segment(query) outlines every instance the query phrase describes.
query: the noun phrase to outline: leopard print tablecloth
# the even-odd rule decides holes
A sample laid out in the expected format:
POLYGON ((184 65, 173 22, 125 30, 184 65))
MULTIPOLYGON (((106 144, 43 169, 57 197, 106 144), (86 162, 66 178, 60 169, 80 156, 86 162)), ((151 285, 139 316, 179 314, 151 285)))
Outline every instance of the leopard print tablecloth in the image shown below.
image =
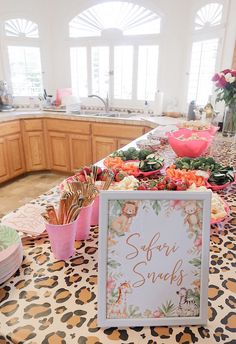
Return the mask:
MULTIPOLYGON (((150 327, 139 327, 123 329, 115 328, 102 329, 97 327, 96 323, 97 311, 97 268, 98 228, 92 226, 89 240, 82 242, 76 242, 76 253, 69 261, 56 261, 51 253, 49 241, 45 234, 35 239, 28 237, 23 237, 24 259, 21 267, 13 277, 0 286, 0 343, 56 344, 75 343, 83 344, 120 343, 175 344, 202 343, 207 344, 220 343, 231 344, 236 343, 236 303, 235 256, 236 246, 235 242, 236 234, 236 200, 235 196, 236 186, 227 189, 220 192, 221 196, 227 201, 230 207, 230 214, 227 220, 218 227, 212 228, 210 248, 210 268, 208 306, 208 322, 206 326, 150 327)), ((56 188, 31 203, 44 204, 56 201, 58 193, 56 188)), ((219 158, 223 163, 228 163, 229 154, 224 154, 229 147, 223 143, 219 150, 220 154, 219 158)), ((232 155, 230 159, 232 164, 232 155)))

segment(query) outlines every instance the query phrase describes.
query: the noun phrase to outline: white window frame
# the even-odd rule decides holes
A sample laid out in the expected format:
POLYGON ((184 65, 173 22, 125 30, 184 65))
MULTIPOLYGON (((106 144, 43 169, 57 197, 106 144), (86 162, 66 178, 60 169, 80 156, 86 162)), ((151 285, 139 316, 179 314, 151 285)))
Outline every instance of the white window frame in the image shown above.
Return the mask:
MULTIPOLYGON (((205 0, 200 0, 197 4, 193 10, 192 17, 192 38, 189 43, 189 46, 187 60, 187 66, 185 88, 183 93, 184 95, 184 102, 186 110, 189 105, 187 99, 188 95, 189 79, 191 63, 191 56, 193 43, 198 42, 204 41, 212 39, 218 39, 218 46, 216 59, 215 70, 218 71, 222 63, 222 58, 224 42, 225 32, 225 24, 227 19, 227 15, 229 7, 229 0, 211 0, 213 1, 205 0), (205 28, 198 30, 194 30, 195 22, 195 17, 198 11, 207 4, 214 3, 212 2, 222 4, 223 8, 221 24, 213 27, 205 28)), ((214 86, 212 82, 212 95, 213 93, 214 86)), ((204 104, 196 104, 199 105, 206 105, 204 104)))
MULTIPOLYGON (((42 75, 42 88, 44 88, 44 78, 43 65, 44 65, 42 56, 41 47, 42 43, 40 39, 40 28, 37 22, 39 34, 39 38, 23 37, 19 37, 7 36, 4 29, 5 21, 17 18, 21 18, 35 22, 34 20, 25 16, 19 15, 11 15, 13 16, 2 19, 0 22, 0 50, 2 53, 3 65, 3 69, 5 76, 5 80, 6 80, 10 90, 12 90, 11 74, 10 67, 8 52, 8 46, 25 47, 35 47, 39 48, 40 54, 41 67, 42 75)), ((24 96, 17 96, 13 95, 14 98, 23 98, 30 97, 37 98, 37 96, 30 96, 32 95, 24 96)))
MULTIPOLYGON (((87 64, 88 86, 88 94, 92 94, 91 75, 91 48, 94 47, 108 46, 110 54, 109 63, 109 71, 113 71, 114 61, 114 46, 133 46, 133 61, 132 92, 132 99, 114 99, 114 91, 113 87, 114 83, 111 75, 109 82, 109 99, 112 106, 139 106, 143 105, 143 100, 137 100, 137 82, 138 60, 138 47, 146 45, 148 46, 153 45, 159 47, 159 53, 160 51, 161 41, 160 34, 152 34, 148 35, 124 36, 118 38, 109 39, 101 37, 75 38, 69 38, 68 51, 70 47, 87 47, 87 64)), ((158 57, 158 61, 157 86, 159 82, 159 63, 160 59, 158 57)), ((85 100, 88 98, 83 98, 81 99, 85 100)))

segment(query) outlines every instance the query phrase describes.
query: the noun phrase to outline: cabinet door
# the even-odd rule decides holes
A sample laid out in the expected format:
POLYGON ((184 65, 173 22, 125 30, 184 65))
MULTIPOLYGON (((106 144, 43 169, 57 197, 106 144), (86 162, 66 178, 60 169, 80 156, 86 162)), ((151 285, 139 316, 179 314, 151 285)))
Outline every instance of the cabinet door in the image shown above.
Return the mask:
POLYGON ((71 172, 80 168, 86 165, 88 165, 92 163, 92 151, 91 136, 87 135, 83 135, 73 134, 74 135, 69 135, 70 159, 71 163, 71 172))
POLYGON ((24 143, 26 158, 27 171, 41 170, 46 169, 46 160, 45 147, 44 136, 43 132, 39 131, 33 131, 31 132, 26 132, 24 135, 24 143))
POLYGON ((9 136, 6 137, 7 145, 7 152, 9 161, 10 173, 10 177, 14 177, 19 175, 25 172, 25 167, 24 154, 22 141, 21 137, 21 133, 9 136))
POLYGON ((117 149, 117 140, 112 138, 95 136, 93 138, 93 163, 94 163, 104 158, 108 155, 110 154, 117 149))
POLYGON ((54 132, 48 132, 49 149, 50 157, 50 166, 52 170, 62 171, 69 172, 70 170, 70 162, 69 151, 68 138, 66 134, 54 132))
POLYGON ((7 157, 7 149, 5 139, 1 138, 0 139, 0 183, 5 181, 9 179, 10 177, 9 173, 9 169, 7 157))
POLYGON ((118 149, 119 149, 125 146, 131 142, 133 140, 131 139, 118 139, 118 149))

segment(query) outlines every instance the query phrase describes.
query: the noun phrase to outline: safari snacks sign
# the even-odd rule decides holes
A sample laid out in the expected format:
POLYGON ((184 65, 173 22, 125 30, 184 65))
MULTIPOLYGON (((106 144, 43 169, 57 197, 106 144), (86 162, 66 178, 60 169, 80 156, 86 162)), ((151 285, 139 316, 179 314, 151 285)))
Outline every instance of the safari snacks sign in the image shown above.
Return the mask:
POLYGON ((207 320, 208 258, 209 254, 210 210, 211 194, 207 192, 166 192, 134 191, 128 192, 120 191, 112 192, 101 193, 100 220, 99 256, 98 326, 139 326, 204 324, 207 320))

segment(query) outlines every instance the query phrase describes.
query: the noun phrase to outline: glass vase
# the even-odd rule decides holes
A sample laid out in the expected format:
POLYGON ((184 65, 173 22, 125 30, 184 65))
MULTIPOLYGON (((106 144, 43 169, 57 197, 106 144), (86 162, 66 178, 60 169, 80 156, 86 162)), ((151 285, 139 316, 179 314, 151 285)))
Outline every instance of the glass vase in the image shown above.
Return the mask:
POLYGON ((224 115, 223 126, 222 135, 230 137, 235 136, 236 132, 236 102, 231 104, 226 108, 226 110, 224 115))

